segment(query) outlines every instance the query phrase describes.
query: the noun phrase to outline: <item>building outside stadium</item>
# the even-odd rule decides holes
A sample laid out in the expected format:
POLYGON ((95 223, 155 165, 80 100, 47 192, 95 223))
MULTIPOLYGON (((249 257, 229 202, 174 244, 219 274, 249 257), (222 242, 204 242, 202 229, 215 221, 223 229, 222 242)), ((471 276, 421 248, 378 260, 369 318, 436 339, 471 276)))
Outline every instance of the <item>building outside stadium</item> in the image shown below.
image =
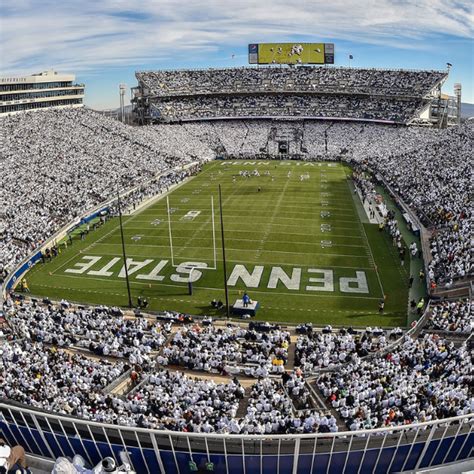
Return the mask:
POLYGON ((0 116, 5 115, 9 115, 30 110, 70 107, 82 107, 84 96, 84 84, 75 84, 75 75, 71 74, 60 74, 51 70, 28 76, 14 77, 6 77, 0 78, 0 116))
MULTIPOLYGON (((472 432, 473 414, 402 426, 393 426, 360 431, 341 431, 336 433, 241 435, 229 435, 153 430, 101 423, 35 410, 6 400, 0 404, 2 436, 12 444, 22 444, 30 454, 51 458, 81 454, 93 465, 107 455, 118 459, 120 451, 127 451, 136 472, 186 473, 191 472, 253 473, 360 472, 398 472, 422 469, 472 458, 474 436, 472 432)), ((86 211, 41 245, 42 250, 68 235, 69 231, 85 226, 115 205, 114 197, 86 211)), ((295 146, 293 138, 298 139, 297 132, 287 138, 277 132, 274 136, 274 147, 268 143, 260 157, 285 158, 305 157, 304 145, 295 146), (287 150, 299 150, 293 154, 287 150)), ((163 108, 173 119, 199 121, 208 118, 208 103, 201 109, 189 104, 182 94, 183 106, 173 101, 172 107, 180 113, 174 115, 170 113, 171 108, 163 108)), ((37 250, 12 270, 3 287, 4 296, 18 284, 28 270, 41 260, 41 251, 37 250)), ((416 105, 424 102, 425 96, 417 95, 417 104, 408 103, 409 113, 402 118, 404 123, 411 122, 416 105)), ((291 117, 298 105, 284 106, 284 118, 291 117)), ((337 118, 370 123, 372 118, 353 116, 337 118)), ((422 227, 416 215, 400 203, 412 221, 422 227)), ((249 117, 236 108, 230 118, 245 119, 249 117)), ((278 277, 291 285, 290 271, 285 275, 278 271, 278 277)), ((161 276, 150 267, 142 272, 155 278, 161 276)), ((244 273, 241 268, 237 277, 250 279, 251 269, 244 273)), ((161 94, 161 90, 150 90, 146 100, 161 94)), ((211 114, 213 119, 222 119, 221 108, 211 114)), ((392 120, 393 116, 378 115, 376 121, 392 120)), ((66 269, 83 269, 74 260, 66 269)), ((164 94, 167 100, 175 96, 171 87, 164 94)), ((111 267, 92 269, 103 274, 111 271, 111 267)), ((366 288, 361 278, 352 289, 366 288)), ((275 118, 280 118, 281 103, 275 107, 275 118)), ((342 288, 341 279, 347 279, 349 275, 340 275, 336 280, 342 288)), ((420 325, 428 316, 428 311, 418 320, 420 325)), ((331 282, 325 280, 318 285, 331 286, 331 282)), ((222 151, 216 146, 216 155, 222 155, 222 151)), ((136 102, 139 113, 143 102, 136 102)), ((146 77, 138 76, 150 87, 146 77)), ((318 156, 311 156, 310 161, 318 161, 318 156)), ((416 335, 416 323, 410 332, 416 335)), ((437 88, 438 77, 432 80, 437 88)), ((237 161, 235 167, 245 168, 237 161)), ((404 96, 402 103, 410 100, 404 96)), ((257 107, 266 107, 264 102, 257 107)))

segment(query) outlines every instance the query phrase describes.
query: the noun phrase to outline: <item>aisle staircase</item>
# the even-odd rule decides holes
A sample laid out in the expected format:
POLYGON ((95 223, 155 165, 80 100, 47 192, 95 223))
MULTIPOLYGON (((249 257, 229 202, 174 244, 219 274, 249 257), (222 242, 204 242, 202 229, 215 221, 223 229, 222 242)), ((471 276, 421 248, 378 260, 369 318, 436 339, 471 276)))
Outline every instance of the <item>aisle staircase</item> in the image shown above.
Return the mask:
POLYGON ((248 388, 246 389, 245 390, 244 397, 240 400, 238 409, 236 414, 236 418, 239 419, 243 418, 247 413, 247 409, 249 402, 250 395, 249 394, 250 390, 248 388))

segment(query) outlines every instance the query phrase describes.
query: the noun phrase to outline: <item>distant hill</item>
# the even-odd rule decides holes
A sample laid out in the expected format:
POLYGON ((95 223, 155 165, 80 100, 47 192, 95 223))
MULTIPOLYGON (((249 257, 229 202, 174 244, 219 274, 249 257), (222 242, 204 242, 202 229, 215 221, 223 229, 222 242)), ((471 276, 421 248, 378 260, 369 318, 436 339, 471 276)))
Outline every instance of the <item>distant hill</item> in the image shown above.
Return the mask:
POLYGON ((461 103, 461 115, 463 118, 474 117, 474 104, 468 103, 461 103))

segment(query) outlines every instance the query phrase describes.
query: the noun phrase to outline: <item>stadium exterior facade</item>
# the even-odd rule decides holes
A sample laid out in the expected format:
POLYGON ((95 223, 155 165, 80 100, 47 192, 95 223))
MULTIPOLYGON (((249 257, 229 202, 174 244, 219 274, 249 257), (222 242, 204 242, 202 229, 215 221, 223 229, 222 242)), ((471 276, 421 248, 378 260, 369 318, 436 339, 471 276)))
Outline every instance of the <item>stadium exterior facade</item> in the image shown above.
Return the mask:
POLYGON ((24 111, 55 108, 74 107, 83 107, 83 103, 85 86, 82 84, 75 84, 75 75, 71 74, 60 74, 51 70, 28 76, 11 77, 6 77, 0 78, 0 116, 19 113, 24 111))

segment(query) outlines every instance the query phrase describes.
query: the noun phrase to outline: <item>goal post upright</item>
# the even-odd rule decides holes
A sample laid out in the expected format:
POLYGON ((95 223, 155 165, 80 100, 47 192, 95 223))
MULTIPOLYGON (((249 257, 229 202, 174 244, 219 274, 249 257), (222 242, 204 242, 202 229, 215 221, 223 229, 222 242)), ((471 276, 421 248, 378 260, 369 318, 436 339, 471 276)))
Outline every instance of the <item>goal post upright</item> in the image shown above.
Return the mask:
POLYGON ((169 203, 169 196, 166 196, 167 204, 168 223, 169 237, 170 246, 171 260, 172 265, 174 268, 174 259, 173 244, 172 240, 171 223, 171 219, 169 203))
MULTIPOLYGON (((210 270, 217 270, 217 254, 216 239, 215 218, 214 199, 211 194, 211 221, 212 231, 213 253, 213 267, 201 267, 210 270)), ((174 258, 174 251, 172 233, 171 216, 171 212, 169 202, 169 196, 166 196, 168 222, 169 246, 170 244, 171 266, 175 268, 179 265, 175 265, 174 258)))
POLYGON ((224 288, 226 304, 226 312, 227 318, 230 318, 229 298, 227 278, 226 259, 225 245, 224 228, 223 216, 222 203, 222 198, 221 183, 218 187, 219 195, 220 221, 221 225, 222 250, 223 258, 223 266, 224 288))
POLYGON ((215 227, 214 206, 214 200, 212 194, 211 197, 211 210, 212 224, 213 244, 213 254, 214 264, 213 269, 217 271, 217 266, 216 245, 216 240, 215 227))

